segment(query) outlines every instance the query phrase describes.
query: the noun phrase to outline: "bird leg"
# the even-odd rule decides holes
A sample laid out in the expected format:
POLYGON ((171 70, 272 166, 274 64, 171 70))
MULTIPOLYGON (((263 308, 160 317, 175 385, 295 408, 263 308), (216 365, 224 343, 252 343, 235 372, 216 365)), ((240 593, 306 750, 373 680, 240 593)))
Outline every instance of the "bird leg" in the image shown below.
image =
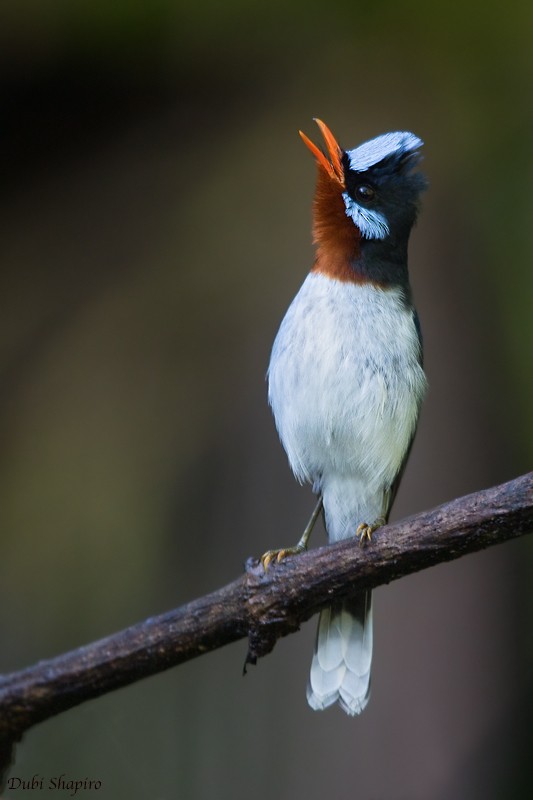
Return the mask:
POLYGON ((383 492, 383 499, 381 513, 379 517, 374 520, 370 525, 364 522, 358 526, 355 535, 359 538, 361 545, 364 542, 370 542, 372 537, 372 533, 379 528, 387 524, 388 518, 388 512, 390 505, 390 489, 383 492))
POLYGON ((295 555, 304 552, 307 548, 308 541, 317 519, 322 509, 322 498, 320 498, 300 539, 295 546, 287 548, 270 550, 264 553, 260 560, 266 572, 271 562, 275 560, 279 563, 285 558, 290 555, 295 555))

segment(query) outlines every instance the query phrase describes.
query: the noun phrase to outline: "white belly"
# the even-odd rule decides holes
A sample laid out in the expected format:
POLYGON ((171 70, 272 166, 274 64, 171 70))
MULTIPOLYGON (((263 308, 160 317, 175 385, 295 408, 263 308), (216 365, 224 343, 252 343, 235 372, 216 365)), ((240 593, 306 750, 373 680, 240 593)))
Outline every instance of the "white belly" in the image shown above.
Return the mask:
POLYGON ((364 505, 391 485, 399 470, 414 432, 426 382, 420 363, 420 346, 412 309, 405 306, 400 289, 381 289, 369 284, 355 284, 336 281, 319 274, 310 273, 287 312, 274 343, 269 370, 269 397, 279 434, 296 477, 301 481, 312 481, 316 491, 324 491, 329 482, 351 482, 364 505))

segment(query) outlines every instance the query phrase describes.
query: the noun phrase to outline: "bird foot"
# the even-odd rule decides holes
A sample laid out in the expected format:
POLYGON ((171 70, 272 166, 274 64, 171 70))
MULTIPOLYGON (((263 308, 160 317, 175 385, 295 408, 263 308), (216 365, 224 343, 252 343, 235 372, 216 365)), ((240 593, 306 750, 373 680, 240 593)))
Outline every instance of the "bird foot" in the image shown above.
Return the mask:
POLYGON ((384 517, 379 517, 370 525, 364 522, 359 525, 356 531, 356 535, 359 539, 361 544, 365 542, 370 542, 373 534, 375 530, 386 524, 386 521, 384 517))
POLYGON ((299 554, 306 551, 307 547, 299 543, 295 546, 287 548, 270 550, 266 552, 261 556, 260 560, 266 573, 270 564, 274 561, 279 563, 287 557, 290 556, 299 554))
POLYGON ((287 548, 270 550, 263 554, 260 560, 265 572, 267 571, 269 566, 274 560, 279 563, 287 557, 292 555, 296 555, 306 551, 309 538, 318 517, 322 509, 322 498, 319 498, 311 517, 297 545, 287 548))

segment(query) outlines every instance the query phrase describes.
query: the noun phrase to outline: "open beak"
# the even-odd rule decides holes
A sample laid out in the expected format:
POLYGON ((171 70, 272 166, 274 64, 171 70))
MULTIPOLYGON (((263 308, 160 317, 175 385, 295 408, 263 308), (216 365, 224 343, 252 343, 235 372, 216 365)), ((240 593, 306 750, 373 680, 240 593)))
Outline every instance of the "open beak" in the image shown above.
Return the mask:
POLYGON ((331 177, 336 180, 343 186, 345 185, 344 177, 344 173, 341 160, 342 156, 342 150, 331 132, 324 122, 316 118, 314 120, 317 124, 324 138, 329 156, 329 160, 324 154, 301 130, 299 134, 306 145, 315 157, 320 166, 322 166, 331 177))

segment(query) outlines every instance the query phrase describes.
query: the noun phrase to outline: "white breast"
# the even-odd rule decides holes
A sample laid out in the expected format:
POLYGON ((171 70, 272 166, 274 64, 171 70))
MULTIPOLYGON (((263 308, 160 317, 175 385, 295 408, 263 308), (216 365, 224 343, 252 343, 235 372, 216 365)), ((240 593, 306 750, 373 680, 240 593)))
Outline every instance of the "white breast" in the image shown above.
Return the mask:
POLYGON ((269 397, 279 434, 296 477, 301 481, 313 481, 317 492, 330 475, 347 478, 363 484, 369 493, 389 487, 399 470, 415 429, 420 405, 426 386, 425 376, 419 362, 420 346, 412 309, 406 307, 400 289, 382 289, 370 284, 355 284, 334 280, 317 273, 310 273, 287 312, 274 343, 269 369, 269 397))

